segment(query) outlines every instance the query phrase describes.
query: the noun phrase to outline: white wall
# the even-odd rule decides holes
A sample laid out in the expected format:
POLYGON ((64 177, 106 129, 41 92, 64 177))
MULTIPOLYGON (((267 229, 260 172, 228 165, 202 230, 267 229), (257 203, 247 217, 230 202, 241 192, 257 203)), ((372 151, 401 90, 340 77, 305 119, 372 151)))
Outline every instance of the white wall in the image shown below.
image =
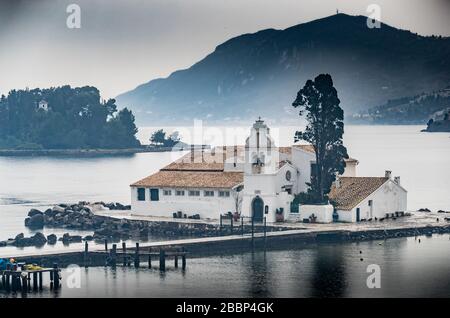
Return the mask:
POLYGON ((287 218, 290 208, 290 203, 293 199, 293 196, 282 190, 281 186, 288 185, 292 185, 295 192, 296 184, 296 169, 291 166, 286 164, 274 174, 244 174, 244 184, 242 210, 242 215, 249 217, 252 217, 252 202, 255 197, 258 196, 264 201, 264 206, 268 206, 269 213, 265 215, 267 218, 267 222, 276 222, 276 210, 283 207, 285 219, 287 218), (290 171, 292 177, 290 182, 286 180, 286 171, 290 171))
POLYGON ((195 214, 200 214, 201 218, 219 219, 220 215, 229 212, 235 212, 235 200, 233 196, 233 192, 228 189, 224 189, 224 191, 230 191, 230 197, 219 197, 219 189, 184 189, 186 195, 182 196, 176 196, 175 193, 176 190, 172 188, 159 188, 159 201, 150 201, 149 188, 146 188, 146 194, 145 201, 137 201, 137 191, 138 187, 131 187, 131 194, 132 214, 150 216, 161 216, 173 218, 173 212, 181 211, 189 216, 195 214), (215 192, 213 197, 204 197, 204 190, 210 190, 215 192), (200 196, 189 196, 189 190, 200 190, 200 196), (172 195, 166 197, 163 193, 164 189, 169 189, 172 191, 172 195))
POLYGON ((356 162, 346 162, 346 166, 343 174, 341 175, 344 177, 356 177, 356 166, 357 166, 356 162))
MULTIPOLYGON (((264 203, 264 207, 268 205, 268 213, 264 214, 267 222, 271 223, 276 221, 276 210, 283 207, 284 213, 284 219, 287 220, 289 215, 290 205, 291 201, 293 200, 293 196, 288 194, 287 192, 281 192, 277 194, 259 194, 258 196, 262 199, 264 203)), ((242 209, 242 215, 246 217, 252 217, 252 200, 258 195, 252 194, 244 194, 243 198, 242 209)))
POLYGON ((333 213, 334 209, 332 205, 328 204, 329 205, 300 205, 299 208, 299 216, 300 220, 307 219, 309 219, 313 214, 316 218, 316 222, 319 223, 329 223, 333 222, 333 213))
POLYGON ((346 211, 338 210, 339 217, 339 221, 348 222, 356 222, 356 211, 358 207, 360 210, 360 219, 376 218, 374 217, 381 218, 386 216, 386 213, 392 213, 400 211, 407 211, 407 191, 398 185, 393 180, 389 180, 350 211, 346 211), (369 200, 372 200, 373 204, 372 209, 369 205, 369 200))
POLYGON ((296 147, 292 147, 292 164, 298 169, 299 173, 297 177, 297 189, 296 193, 305 192, 307 189, 306 183, 311 181, 311 162, 315 162, 315 156, 313 153, 307 152, 303 150, 296 147))

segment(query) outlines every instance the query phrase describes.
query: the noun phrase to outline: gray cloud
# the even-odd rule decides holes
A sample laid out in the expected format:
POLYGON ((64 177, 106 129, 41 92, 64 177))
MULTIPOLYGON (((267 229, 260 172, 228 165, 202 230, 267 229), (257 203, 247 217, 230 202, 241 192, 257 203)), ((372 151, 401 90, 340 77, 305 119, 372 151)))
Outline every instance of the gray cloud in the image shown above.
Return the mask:
POLYGON ((378 3, 382 9, 382 22, 425 35, 436 34, 450 36, 450 1, 442 0, 423 1, 419 0, 349 0, 345 1, 333 0, 314 1, 282 0, 265 1, 257 0, 122 0, 27 0, 0 0, 0 93, 6 94, 11 88, 46 87, 66 84, 75 85, 94 85, 100 89, 104 97, 112 97, 151 79, 166 76, 176 69, 188 67, 212 51, 220 43, 234 36, 267 28, 283 28, 333 14, 337 8, 342 12, 350 14, 366 14, 367 4, 378 3), (72 30, 66 27, 66 6, 71 3, 78 3, 82 10, 82 29, 72 30))

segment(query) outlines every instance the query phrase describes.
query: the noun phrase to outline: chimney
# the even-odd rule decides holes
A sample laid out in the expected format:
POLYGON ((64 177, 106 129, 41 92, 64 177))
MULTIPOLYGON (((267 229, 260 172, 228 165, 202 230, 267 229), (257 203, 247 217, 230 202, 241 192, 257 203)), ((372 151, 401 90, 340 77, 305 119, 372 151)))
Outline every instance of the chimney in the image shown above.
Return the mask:
POLYGON ((385 178, 389 178, 390 180, 391 176, 392 171, 388 170, 386 170, 385 173, 385 178))
POLYGON ((400 185, 400 176, 395 176, 394 178, 394 182, 399 185, 400 185))

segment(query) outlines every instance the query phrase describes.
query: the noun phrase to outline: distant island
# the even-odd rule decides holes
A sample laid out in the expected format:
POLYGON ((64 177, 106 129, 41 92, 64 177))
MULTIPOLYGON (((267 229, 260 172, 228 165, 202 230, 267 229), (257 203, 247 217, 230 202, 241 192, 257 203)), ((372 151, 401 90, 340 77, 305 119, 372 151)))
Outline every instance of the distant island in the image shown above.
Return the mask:
POLYGON ((449 120, 450 112, 450 108, 444 112, 442 118, 434 118, 436 119, 431 118, 428 122, 427 124, 427 128, 421 131, 428 132, 450 132, 450 118, 449 120))
POLYGON ((77 87, 64 86, 48 89, 39 89, 11 90, 7 96, 2 95, 0 99, 0 149, 35 151, 51 149, 56 150, 118 149, 142 148, 136 136, 138 130, 135 124, 135 118, 132 112, 126 108, 118 111, 114 98, 103 102, 97 88, 91 86, 77 87))

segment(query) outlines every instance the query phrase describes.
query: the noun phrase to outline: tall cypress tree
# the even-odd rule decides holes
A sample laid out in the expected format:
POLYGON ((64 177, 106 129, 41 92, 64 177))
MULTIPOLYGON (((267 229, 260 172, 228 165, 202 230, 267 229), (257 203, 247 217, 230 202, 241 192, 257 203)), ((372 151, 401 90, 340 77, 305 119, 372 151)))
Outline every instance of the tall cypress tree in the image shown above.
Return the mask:
POLYGON ((297 94, 297 96, 292 106, 299 109, 299 115, 301 116, 306 112, 306 119, 308 123, 304 131, 297 131, 295 135, 295 141, 304 140, 312 144, 314 148, 316 158, 315 175, 311 180, 309 192, 313 195, 312 200, 316 203, 324 203, 326 200, 325 195, 329 193, 332 183, 335 179, 337 174, 343 174, 345 167, 345 163, 344 159, 348 158, 347 149, 343 144, 344 122, 343 124, 344 113, 341 107, 339 106, 340 102, 330 74, 320 74, 314 80, 308 80, 304 86, 297 94))

